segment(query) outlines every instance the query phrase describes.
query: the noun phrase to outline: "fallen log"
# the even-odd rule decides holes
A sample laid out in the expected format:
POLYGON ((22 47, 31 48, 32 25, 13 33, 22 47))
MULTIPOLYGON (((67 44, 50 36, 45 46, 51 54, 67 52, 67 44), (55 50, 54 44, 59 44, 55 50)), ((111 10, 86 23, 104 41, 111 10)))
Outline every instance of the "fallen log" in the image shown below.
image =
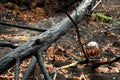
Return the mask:
MULTIPOLYGON (((15 64, 17 56, 19 53, 19 58, 20 60, 30 56, 33 55, 34 55, 35 52, 38 51, 39 48, 39 51, 43 51, 39 53, 41 53, 47 50, 51 45, 53 43, 57 40, 62 36, 69 30, 74 26, 72 22, 70 21, 68 17, 67 17, 65 18, 50 29, 43 33, 33 39, 30 40, 24 44, 18 47, 12 51, 10 52, 0 59, 0 74, 2 73, 10 67, 15 64)), ((77 9, 77 14, 76 16, 76 12, 73 12, 71 15, 71 16, 76 23, 79 23, 81 19, 85 16, 87 8, 91 3, 94 0, 83 0, 80 5, 77 9), (77 21, 75 21, 76 19, 77 17, 77 21)))

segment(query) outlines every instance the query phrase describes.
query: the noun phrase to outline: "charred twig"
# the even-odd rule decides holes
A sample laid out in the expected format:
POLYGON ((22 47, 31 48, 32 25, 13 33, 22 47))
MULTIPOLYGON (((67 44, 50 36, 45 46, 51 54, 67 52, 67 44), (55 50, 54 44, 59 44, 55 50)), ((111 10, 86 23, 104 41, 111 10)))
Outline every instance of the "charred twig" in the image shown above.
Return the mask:
POLYGON ((16 63, 15 72, 15 80, 19 80, 19 71, 20 61, 19 54, 18 54, 16 59, 16 63))
POLYGON ((43 50, 41 53, 41 49, 39 50, 38 51, 35 55, 35 56, 37 59, 38 65, 39 65, 42 72, 44 76, 45 80, 52 80, 52 79, 49 74, 46 68, 45 69, 45 65, 43 59, 43 50))
POLYGON ((78 61, 78 65, 79 64, 92 63, 93 64, 93 68, 96 68, 100 66, 101 65, 108 64, 112 64, 110 63, 116 62, 120 60, 120 57, 116 57, 116 58, 109 60, 104 61, 99 59, 93 59, 89 60, 89 62, 84 60, 82 61, 78 61))
POLYGON ((0 47, 8 47, 14 49, 17 47, 19 46, 12 45, 14 44, 6 43, 0 43, 0 47))
POLYGON ((47 29, 42 29, 34 28, 29 26, 19 25, 14 24, 10 24, 6 22, 0 21, 1 26, 2 25, 5 25, 7 27, 14 27, 24 29, 32 30, 40 32, 45 32, 46 30, 47 29))
MULTIPOLYGON (((89 59, 85 52, 83 45, 81 41, 81 40, 80 36, 81 38, 79 31, 79 29, 77 23, 75 23, 75 22, 69 14, 65 11, 65 13, 69 18, 75 26, 77 35, 78 42, 82 49, 83 54, 84 54, 87 61, 89 61, 89 59)), ((76 16, 77 16, 77 15, 76 14, 76 16)))
POLYGON ((118 58, 115 58, 111 60, 104 61, 94 62, 93 64, 93 68, 96 68, 100 66, 101 65, 108 64, 112 64, 110 63, 116 62, 120 60, 120 57, 116 57, 118 58))
POLYGON ((23 76, 21 80, 28 80, 28 78, 35 65, 37 60, 35 56, 32 56, 31 62, 29 64, 26 71, 23 76))
POLYGON ((91 63, 93 64, 93 68, 92 66, 93 69, 99 67, 101 65, 108 64, 112 64, 110 63, 116 62, 120 60, 120 57, 118 57, 116 58, 111 60, 103 61, 99 59, 92 59, 88 61, 84 60, 80 61, 82 60, 78 60, 70 64, 63 66, 62 66, 58 68, 57 68, 50 73, 51 74, 53 74, 62 69, 64 69, 76 66, 79 64, 82 65, 82 64, 91 63))

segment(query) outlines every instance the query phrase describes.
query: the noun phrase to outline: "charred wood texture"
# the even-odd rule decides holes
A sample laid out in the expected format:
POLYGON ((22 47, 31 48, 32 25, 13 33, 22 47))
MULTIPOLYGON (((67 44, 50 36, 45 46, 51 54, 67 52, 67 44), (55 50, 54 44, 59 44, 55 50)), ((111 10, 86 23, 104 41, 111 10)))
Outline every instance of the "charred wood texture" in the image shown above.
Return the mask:
POLYGON ((27 69, 24 74, 22 79, 20 80, 27 80, 35 65, 37 60, 33 55, 30 63, 27 68, 27 69))
MULTIPOLYGON (((48 49, 51 45, 53 43, 57 40, 62 36, 66 34, 67 30, 68 31, 74 26, 70 19, 67 17, 65 18, 50 29, 49 29, 45 32, 41 34, 33 39, 29 40, 29 41, 22 45, 21 45, 12 51, 10 52, 0 59, 0 74, 2 73, 14 64, 15 64, 17 57, 17 55, 19 55, 19 59, 21 60, 25 58, 31 56, 36 54, 34 53, 38 53, 35 51, 39 51, 39 53, 42 53, 48 49)), ((78 24, 85 15, 87 7, 91 4, 92 0, 83 0, 79 7, 77 9, 77 14, 76 16, 76 12, 73 12, 71 15, 71 16, 76 23, 78 24), (77 17, 77 22, 76 20, 77 17)))

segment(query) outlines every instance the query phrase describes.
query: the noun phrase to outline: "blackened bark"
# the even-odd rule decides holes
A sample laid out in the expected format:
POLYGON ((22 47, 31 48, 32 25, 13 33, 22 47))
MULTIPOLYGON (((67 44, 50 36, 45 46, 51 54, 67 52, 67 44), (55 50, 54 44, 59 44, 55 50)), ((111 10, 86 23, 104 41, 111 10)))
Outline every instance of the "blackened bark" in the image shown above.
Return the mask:
MULTIPOLYGON (((41 51, 43 51, 39 53, 41 53, 45 51, 50 47, 52 43, 53 43, 57 40, 62 36, 74 26, 72 22, 71 21, 71 20, 70 21, 68 17, 65 18, 50 29, 45 32, 34 38, 34 40, 31 40, 20 46, 15 49, 7 54, 3 57, 0 60, 0 74, 2 73, 14 64, 18 54, 19 54, 19 56, 20 60, 30 56, 33 55, 34 55, 35 52, 39 50, 38 49, 41 51), (38 41, 39 39, 39 43, 37 44, 35 44, 37 39, 38 41)), ((86 11, 86 8, 91 4, 92 0, 83 0, 81 4, 77 9, 78 14, 76 16, 76 12, 73 12, 71 15, 71 16, 76 23, 78 24, 85 15, 86 11), (77 22, 76 20, 77 17, 77 22)))

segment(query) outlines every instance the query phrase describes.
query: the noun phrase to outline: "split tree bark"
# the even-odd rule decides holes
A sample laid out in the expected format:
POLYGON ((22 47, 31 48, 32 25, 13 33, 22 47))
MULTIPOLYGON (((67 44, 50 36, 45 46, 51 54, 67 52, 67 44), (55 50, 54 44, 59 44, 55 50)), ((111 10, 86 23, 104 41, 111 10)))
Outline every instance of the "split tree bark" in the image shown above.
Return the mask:
MULTIPOLYGON (((0 74, 2 73, 10 67, 15 64, 17 58, 18 56, 20 60, 21 60, 29 56, 31 56, 35 54, 36 53, 38 52, 36 51, 41 51, 38 53, 42 53, 48 49, 51 45, 53 43, 57 40, 62 36, 69 30, 74 26, 72 22, 70 21, 68 17, 65 18, 50 29, 36 37, 35 38, 30 40, 24 44, 18 47, 17 48, 10 52, 0 59, 0 74)), ((76 23, 79 23, 84 16, 85 16, 87 7, 90 5, 93 0, 83 0, 77 9, 77 14, 76 16, 76 12, 73 12, 71 15, 71 16, 76 23), (75 21, 76 19, 77 17, 77 21, 75 21)))

